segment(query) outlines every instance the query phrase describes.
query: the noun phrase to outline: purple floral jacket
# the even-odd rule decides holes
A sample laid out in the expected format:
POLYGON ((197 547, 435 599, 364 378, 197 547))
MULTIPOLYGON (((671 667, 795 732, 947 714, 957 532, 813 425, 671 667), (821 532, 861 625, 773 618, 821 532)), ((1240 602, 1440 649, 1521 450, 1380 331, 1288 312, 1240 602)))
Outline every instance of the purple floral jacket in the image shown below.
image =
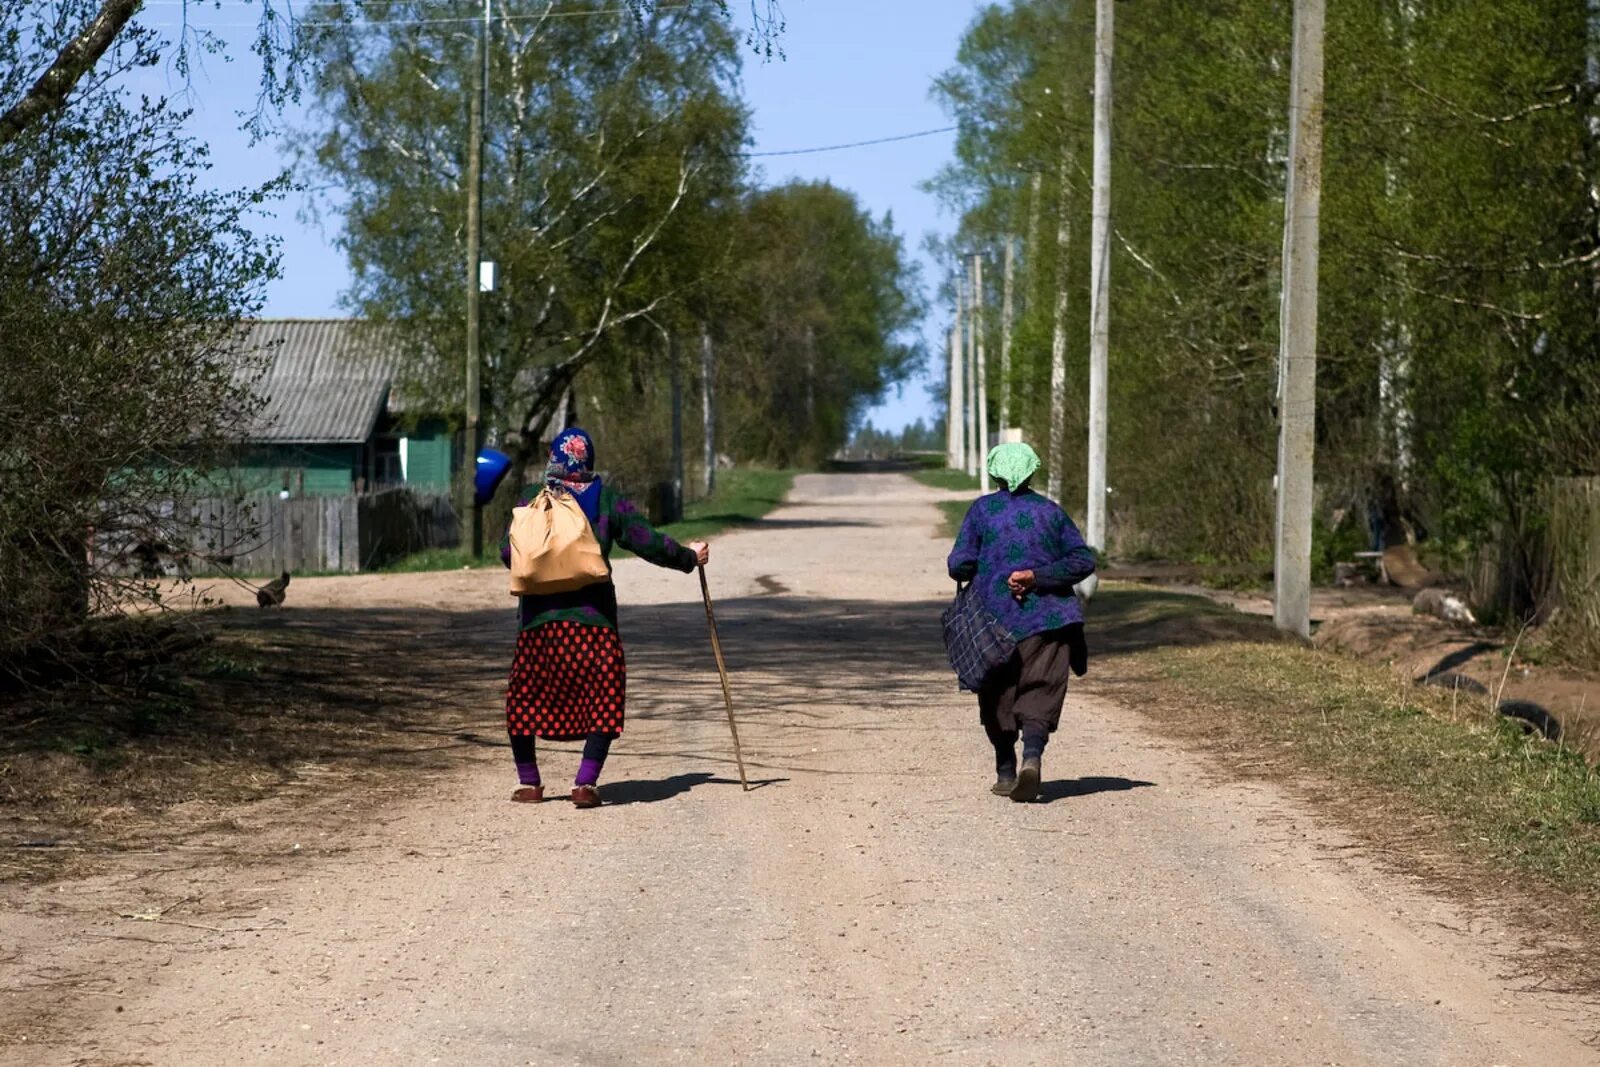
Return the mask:
POLYGON ((1003 489, 978 498, 968 510, 948 562, 948 574, 957 581, 972 582, 984 604, 1017 640, 1084 621, 1082 609, 1071 589, 1095 571, 1095 557, 1070 518, 1055 502, 1027 488, 1015 495, 1003 489), (1008 577, 1017 570, 1033 570, 1036 587, 1019 601, 1008 590, 1008 577))

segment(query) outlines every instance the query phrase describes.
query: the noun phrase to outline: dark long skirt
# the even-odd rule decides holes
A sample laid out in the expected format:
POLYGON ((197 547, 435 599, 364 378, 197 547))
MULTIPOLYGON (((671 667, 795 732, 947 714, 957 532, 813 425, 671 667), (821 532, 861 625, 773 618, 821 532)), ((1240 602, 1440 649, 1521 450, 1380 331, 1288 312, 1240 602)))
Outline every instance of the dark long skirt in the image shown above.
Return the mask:
POLYGON ((591 733, 620 734, 624 724, 626 677, 625 661, 619 634, 613 629, 562 620, 547 622, 519 634, 506 697, 507 726, 509 734, 552 740, 586 739, 591 733))
POLYGON ((1068 630, 1058 629, 1022 639, 1010 661, 989 676, 979 693, 980 720, 985 724, 1007 732, 1020 730, 1027 723, 1044 724, 1051 733, 1058 728, 1071 670, 1068 630))

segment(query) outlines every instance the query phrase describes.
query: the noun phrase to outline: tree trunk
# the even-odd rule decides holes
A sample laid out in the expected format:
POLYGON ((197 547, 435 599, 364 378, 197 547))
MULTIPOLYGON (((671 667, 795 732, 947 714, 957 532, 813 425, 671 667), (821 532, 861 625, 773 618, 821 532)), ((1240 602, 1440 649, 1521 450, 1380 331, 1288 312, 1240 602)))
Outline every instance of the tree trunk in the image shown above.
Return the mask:
POLYGON ((999 431, 1003 438, 1010 427, 1012 413, 1011 406, 1012 384, 1011 352, 1013 315, 1014 248, 1015 239, 1008 234, 1005 239, 1003 278, 1001 344, 1001 389, 999 413, 999 431))
POLYGON ((49 113, 60 108, 83 77, 90 72, 143 4, 143 0, 104 0, 100 10, 88 24, 60 53, 52 64, 21 99, 0 116, 0 145, 11 142, 49 113))
POLYGON ((702 394, 704 461, 704 493, 709 499, 715 487, 716 459, 714 371, 714 357, 712 341, 708 329, 703 329, 701 345, 702 351, 702 394))
POLYGON ((1062 472, 1065 464, 1065 432, 1067 379, 1066 372, 1066 334, 1069 303, 1067 264, 1070 246, 1069 179, 1070 157, 1063 151, 1059 176, 1057 245, 1054 310, 1051 352, 1049 440, 1048 449, 1048 496, 1059 503, 1063 490, 1062 472))

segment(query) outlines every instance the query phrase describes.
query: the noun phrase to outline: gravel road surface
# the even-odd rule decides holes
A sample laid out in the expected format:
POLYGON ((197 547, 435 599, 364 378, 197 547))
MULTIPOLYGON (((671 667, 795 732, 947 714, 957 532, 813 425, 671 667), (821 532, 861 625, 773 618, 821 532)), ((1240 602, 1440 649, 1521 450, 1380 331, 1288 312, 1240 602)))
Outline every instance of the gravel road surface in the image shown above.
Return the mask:
MULTIPOLYGON (((1594 1020, 1512 978, 1480 922, 1376 865, 1303 803, 1162 739, 1133 709, 1095 696, 1094 673, 1076 688, 1046 761, 1044 802, 1024 806, 990 795, 991 759, 970 698, 956 692, 939 647, 938 610, 948 595, 934 493, 897 474, 801 477, 788 504, 757 527, 716 540, 711 574, 753 789, 740 792, 695 579, 626 559, 617 566, 630 664, 630 721, 603 779, 603 809, 508 803, 515 782, 497 708, 504 670, 461 678, 448 697, 474 726, 453 765, 367 796, 285 798, 238 813, 235 829, 261 845, 251 863, 157 858, 88 880, 10 890, 0 928, 3 992, 20 997, 40 974, 100 977, 63 995, 64 1021, 0 1056, 10 1063, 110 1065, 820 1063, 899 1064, 1595 1064, 1594 1020)), ((448 620, 437 636, 511 653, 511 607, 498 571, 296 580, 287 612, 426 611, 448 620)), ((558 797, 578 762, 575 745, 545 746, 544 778, 558 797)), ((390 656, 426 656, 428 644, 398 627, 390 656)))

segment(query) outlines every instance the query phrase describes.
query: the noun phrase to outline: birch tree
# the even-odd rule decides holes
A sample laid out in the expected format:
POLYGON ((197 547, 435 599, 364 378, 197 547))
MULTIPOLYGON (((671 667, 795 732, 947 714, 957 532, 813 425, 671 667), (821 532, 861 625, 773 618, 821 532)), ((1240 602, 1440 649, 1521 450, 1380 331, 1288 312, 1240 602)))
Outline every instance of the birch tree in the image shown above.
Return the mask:
MULTIPOLYGON (((737 193, 744 110, 732 91, 738 67, 736 39, 715 9, 669 7, 640 17, 619 8, 606 17, 566 18, 549 3, 504 3, 497 6, 491 42, 484 178, 484 257, 499 262, 502 285, 483 300, 484 420, 522 460, 535 456, 561 398, 622 330, 694 295, 716 269, 700 237, 716 203, 737 193)), ((384 6, 359 35, 336 23, 307 38, 318 127, 300 139, 301 157, 310 179, 338 190, 329 207, 341 219, 355 281, 346 301, 361 317, 402 327, 412 340, 402 380, 406 395, 439 411, 461 410, 460 269, 464 245, 463 114, 471 70, 471 35, 460 24, 427 22, 425 2, 384 6)))

